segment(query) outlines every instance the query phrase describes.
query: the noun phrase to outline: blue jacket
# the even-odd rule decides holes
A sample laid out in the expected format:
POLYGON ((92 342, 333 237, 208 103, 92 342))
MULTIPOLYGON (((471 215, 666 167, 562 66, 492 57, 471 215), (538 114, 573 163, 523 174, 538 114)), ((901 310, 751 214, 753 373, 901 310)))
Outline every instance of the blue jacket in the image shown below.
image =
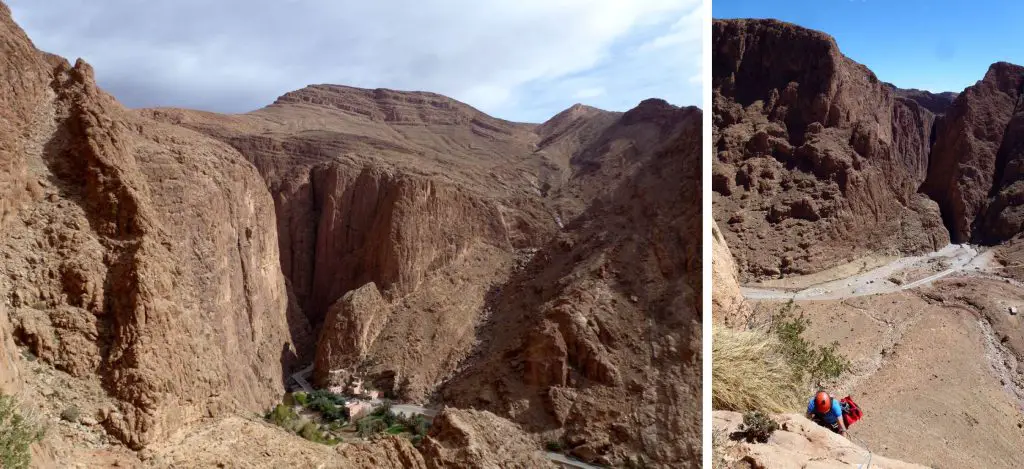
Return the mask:
POLYGON ((833 397, 830 411, 826 415, 816 412, 814 396, 809 400, 807 412, 819 418, 823 422, 832 425, 842 418, 842 408, 840 400, 833 397))

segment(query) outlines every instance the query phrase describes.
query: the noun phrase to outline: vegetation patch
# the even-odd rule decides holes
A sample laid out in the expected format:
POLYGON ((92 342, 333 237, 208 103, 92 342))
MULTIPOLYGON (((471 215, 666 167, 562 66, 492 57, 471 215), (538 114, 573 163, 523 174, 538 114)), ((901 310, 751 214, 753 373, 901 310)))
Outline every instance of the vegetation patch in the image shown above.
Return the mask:
POLYGON ((714 408, 722 410, 743 411, 758 409, 770 412, 780 412, 791 411, 799 407, 802 396, 802 387, 785 355, 777 338, 758 330, 740 331, 713 324, 712 403, 714 408))
POLYGON ((826 381, 835 379, 850 369, 850 362, 838 352, 838 341, 826 346, 815 346, 803 337, 811 321, 801 314, 795 314, 795 305, 791 299, 774 317, 769 331, 777 336, 781 344, 781 351, 789 362, 798 380, 809 384, 811 388, 818 388, 823 387, 826 381))
POLYGON ((850 361, 838 352, 838 342, 825 346, 816 346, 803 336, 811 322, 801 314, 797 314, 794 302, 790 301, 773 315, 771 324, 766 328, 740 331, 713 324, 712 404, 715 409, 745 412, 756 410, 771 413, 802 410, 802 401, 811 390, 822 388, 827 381, 836 379, 850 369, 850 361))
POLYGON ((325 444, 336 444, 342 440, 333 433, 339 428, 337 422, 328 422, 325 426, 301 416, 295 411, 293 407, 282 403, 277 405, 264 416, 266 420, 276 425, 300 436, 310 441, 325 444))
POLYGON ((737 431, 730 436, 734 439, 743 439, 749 442, 766 443, 770 438, 773 433, 779 429, 779 424, 767 414, 760 411, 752 411, 744 414, 743 422, 737 431))
POLYGON ((41 440, 45 434, 45 428, 21 410, 16 399, 11 396, 0 394, 0 467, 11 469, 20 469, 29 468, 31 461, 30 445, 41 440))
POLYGON ((402 435, 410 439, 414 445, 419 445, 431 425, 429 419, 422 415, 409 416, 397 414, 393 411, 390 402, 386 401, 365 417, 355 421, 351 421, 346 397, 323 390, 318 390, 309 393, 297 392, 285 395, 284 403, 279 404, 265 415, 266 420, 308 440, 326 444, 334 444, 341 441, 342 434, 348 433, 361 438, 370 438, 379 434, 402 435))

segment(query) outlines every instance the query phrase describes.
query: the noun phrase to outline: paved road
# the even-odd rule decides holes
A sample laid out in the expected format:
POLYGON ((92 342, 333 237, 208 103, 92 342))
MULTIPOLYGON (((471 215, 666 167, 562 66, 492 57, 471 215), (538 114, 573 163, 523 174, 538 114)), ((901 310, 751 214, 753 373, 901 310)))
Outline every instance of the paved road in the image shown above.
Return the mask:
POLYGON ((921 256, 903 257, 883 266, 846 278, 830 281, 799 290, 775 289, 750 286, 740 288, 743 295, 747 299, 808 300, 834 300, 885 293, 891 293, 920 287, 957 272, 974 271, 980 272, 987 269, 992 258, 992 251, 981 252, 974 246, 964 244, 960 245, 951 244, 941 250, 921 256), (924 278, 905 284, 893 283, 889 278, 902 271, 927 267, 929 262, 938 259, 948 262, 946 268, 924 278))

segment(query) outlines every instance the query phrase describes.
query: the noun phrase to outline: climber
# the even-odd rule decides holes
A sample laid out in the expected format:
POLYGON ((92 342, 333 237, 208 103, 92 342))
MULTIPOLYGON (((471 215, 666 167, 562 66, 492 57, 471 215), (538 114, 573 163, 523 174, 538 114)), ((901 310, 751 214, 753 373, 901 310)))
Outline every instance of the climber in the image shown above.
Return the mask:
POLYGON ((807 417, 816 423, 833 431, 845 437, 847 428, 844 422, 843 409, 840 400, 835 398, 823 391, 819 391, 809 402, 807 410, 807 417))

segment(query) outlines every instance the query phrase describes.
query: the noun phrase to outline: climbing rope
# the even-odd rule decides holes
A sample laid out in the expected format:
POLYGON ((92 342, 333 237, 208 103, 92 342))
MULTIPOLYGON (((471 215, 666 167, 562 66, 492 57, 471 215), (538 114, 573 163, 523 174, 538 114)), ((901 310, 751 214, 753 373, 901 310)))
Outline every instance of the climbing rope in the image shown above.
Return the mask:
POLYGON ((867 457, 865 460, 865 462, 858 465, 858 469, 870 469, 871 465, 872 453, 868 447, 863 441, 853 437, 847 429, 847 435, 851 440, 858 444, 866 450, 867 450, 867 457))

